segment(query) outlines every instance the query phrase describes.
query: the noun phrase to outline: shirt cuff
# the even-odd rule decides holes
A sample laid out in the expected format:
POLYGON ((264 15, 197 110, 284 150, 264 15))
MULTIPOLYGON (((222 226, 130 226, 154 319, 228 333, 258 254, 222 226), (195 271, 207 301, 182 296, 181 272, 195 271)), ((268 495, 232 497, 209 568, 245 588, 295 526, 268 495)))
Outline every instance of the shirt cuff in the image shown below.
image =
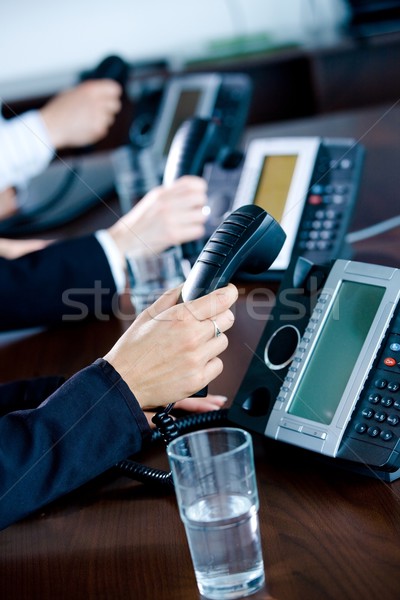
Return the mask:
POLYGON ((125 272, 121 258, 121 254, 116 244, 110 235, 106 230, 100 230, 94 233, 97 240, 102 247, 108 261, 115 283, 117 292, 120 294, 124 292, 126 284, 126 279, 125 272))
POLYGON ((1 122, 0 136, 2 153, 5 163, 0 170, 0 188, 24 184, 28 180, 43 171, 53 158, 55 150, 52 144, 45 124, 38 110, 31 110, 17 117, 1 122))

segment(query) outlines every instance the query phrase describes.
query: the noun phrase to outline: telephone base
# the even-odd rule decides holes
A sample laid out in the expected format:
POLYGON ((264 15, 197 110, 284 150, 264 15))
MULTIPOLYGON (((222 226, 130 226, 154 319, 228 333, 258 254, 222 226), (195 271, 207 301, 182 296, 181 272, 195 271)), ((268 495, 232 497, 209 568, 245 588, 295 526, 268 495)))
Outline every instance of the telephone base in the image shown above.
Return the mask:
POLYGON ((367 465, 363 465, 353 462, 325 456, 320 454, 316 454, 312 453, 312 456, 315 460, 340 470, 358 474, 364 477, 370 477, 368 478, 378 479, 387 483, 392 483, 400 478, 400 467, 393 471, 386 471, 382 469, 372 467, 367 465))
POLYGON ((390 483, 395 481, 400 478, 400 468, 390 472, 365 466, 359 466, 350 464, 348 465, 337 465, 341 468, 343 468, 367 477, 378 479, 385 482, 390 483))

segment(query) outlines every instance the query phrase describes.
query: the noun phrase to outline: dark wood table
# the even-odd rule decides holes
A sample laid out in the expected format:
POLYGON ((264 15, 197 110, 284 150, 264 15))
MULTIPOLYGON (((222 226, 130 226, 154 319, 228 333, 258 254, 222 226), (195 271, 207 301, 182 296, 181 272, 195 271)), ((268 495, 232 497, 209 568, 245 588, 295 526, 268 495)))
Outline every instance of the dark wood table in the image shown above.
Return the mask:
MULTIPOLYGON (((107 474, 55 503, 39 513, 0 532, 0 597, 5 599, 54 600, 66 599, 83 600, 191 600, 199 597, 185 536, 173 495, 154 492, 138 483, 122 477, 111 477, 107 474)), ((268 589, 255 595, 255 599, 272 597, 278 600, 382 600, 397 600, 400 596, 400 481, 389 484, 308 460, 293 448, 282 449, 273 442, 254 435, 260 503, 260 520, 268 589)), ((365 145, 367 151, 362 186, 353 226, 357 230, 399 213, 400 165, 400 109, 399 105, 266 126, 250 134, 354 136, 365 145)), ((127 322, 114 317, 107 321, 87 323, 57 330, 33 332, 22 337, 0 337, 0 381, 53 373, 71 374, 104 353, 127 326, 127 322)), ((251 358, 250 348, 255 348, 263 327, 262 320, 251 319, 246 308, 246 288, 242 287, 236 310, 237 320, 230 334, 230 346, 226 352, 224 373, 210 386, 211 391, 224 393, 232 400, 251 358)), ((354 245, 354 259, 399 267, 400 234, 398 229, 354 245)), ((158 443, 138 459, 150 465, 168 468, 164 448, 158 443)), ((81 220, 81 230, 98 224, 100 210, 81 220)))

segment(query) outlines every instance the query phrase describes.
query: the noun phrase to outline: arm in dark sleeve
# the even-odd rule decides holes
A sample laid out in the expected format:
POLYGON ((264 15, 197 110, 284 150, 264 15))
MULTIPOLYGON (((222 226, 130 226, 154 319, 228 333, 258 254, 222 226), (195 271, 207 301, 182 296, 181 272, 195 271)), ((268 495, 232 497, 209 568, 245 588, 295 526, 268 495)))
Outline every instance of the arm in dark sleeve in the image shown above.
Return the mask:
POLYGON ((46 377, 39 377, 32 379, 27 379, 9 382, 0 384, 0 416, 16 410, 22 410, 31 408, 35 408, 59 387, 64 383, 65 379, 60 376, 48 376, 46 377))
POLYGON ((12 260, 0 257, 0 330, 4 330, 49 325, 63 321, 80 320, 95 314, 99 315, 110 314, 116 289, 109 263, 101 246, 93 235, 53 243, 43 249, 12 260))
POLYGON ((119 461, 139 451, 144 438, 150 434, 150 429, 142 410, 127 385, 109 363, 101 359, 71 378, 37 408, 12 412, 0 418, 0 528, 4 528, 64 494, 77 488, 113 466, 119 461))

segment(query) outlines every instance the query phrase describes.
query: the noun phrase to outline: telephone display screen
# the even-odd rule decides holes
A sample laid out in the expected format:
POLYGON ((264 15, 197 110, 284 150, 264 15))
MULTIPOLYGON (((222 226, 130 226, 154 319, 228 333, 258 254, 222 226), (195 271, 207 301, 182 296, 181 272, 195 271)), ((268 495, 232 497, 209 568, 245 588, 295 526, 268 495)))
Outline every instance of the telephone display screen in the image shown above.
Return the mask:
POLYGON ((297 159, 298 155, 273 155, 265 157, 263 163, 254 199, 254 204, 258 205, 269 213, 279 222, 281 222, 297 159))
POLYGON ((314 348, 287 413, 327 425, 331 423, 344 391, 387 288, 358 282, 342 281, 337 294, 314 348))
POLYGON ((201 89, 190 89, 181 91, 178 99, 173 117, 163 151, 164 157, 168 154, 172 141, 178 129, 183 122, 193 117, 196 112, 197 106, 203 92, 201 89))

